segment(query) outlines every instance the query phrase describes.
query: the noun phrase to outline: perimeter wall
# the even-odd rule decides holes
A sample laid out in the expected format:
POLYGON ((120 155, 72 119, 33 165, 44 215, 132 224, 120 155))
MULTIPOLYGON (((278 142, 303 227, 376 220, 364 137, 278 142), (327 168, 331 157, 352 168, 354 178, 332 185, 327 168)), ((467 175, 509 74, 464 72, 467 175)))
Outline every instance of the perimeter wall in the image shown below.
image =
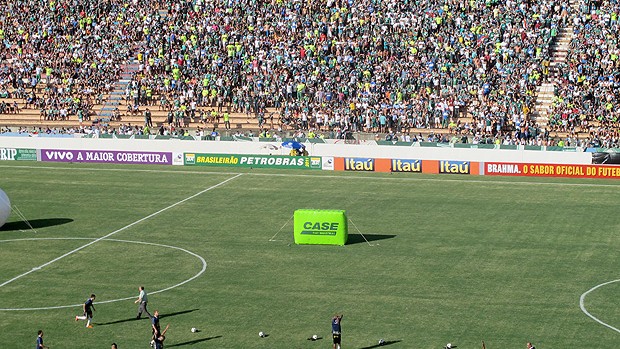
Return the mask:
POLYGON ((247 141, 214 141, 169 139, 165 140, 147 139, 116 139, 53 137, 5 137, 0 137, 0 160, 29 160, 59 162, 86 162, 198 166, 255 167, 351 171, 427 173, 470 175, 545 176, 587 178, 620 178, 620 166, 608 165, 594 165, 592 154, 581 149, 526 150, 518 147, 507 149, 484 145, 479 148, 449 146, 391 145, 379 145, 375 142, 356 144, 332 143, 304 143, 310 156, 304 157, 288 156, 290 150, 281 146, 281 142, 247 141))

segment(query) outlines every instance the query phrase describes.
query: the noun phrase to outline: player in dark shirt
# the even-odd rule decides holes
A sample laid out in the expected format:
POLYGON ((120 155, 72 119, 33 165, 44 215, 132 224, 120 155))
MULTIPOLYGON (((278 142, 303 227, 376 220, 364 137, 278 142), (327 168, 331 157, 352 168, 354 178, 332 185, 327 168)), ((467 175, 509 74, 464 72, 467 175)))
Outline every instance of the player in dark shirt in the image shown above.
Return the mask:
POLYGON ((170 326, 168 324, 165 329, 161 332, 159 317, 159 311, 155 310, 151 319, 152 325, 152 335, 151 346, 155 349, 163 349, 163 343, 165 339, 165 334, 170 326))
POLYGON ((165 336, 166 333, 169 327, 169 324, 168 324, 163 331, 156 336, 153 341, 154 341, 154 349, 163 349, 163 344, 166 337, 165 336))
POLYGON ((336 349, 340 349, 341 347, 341 321, 343 316, 342 314, 340 315, 336 314, 332 319, 332 326, 333 348, 336 349))
POLYGON ((83 305, 83 316, 76 316, 75 319, 76 321, 81 320, 87 320, 86 328, 91 328, 93 327, 91 323, 93 315, 93 311, 95 310, 94 304, 93 303, 96 297, 95 294, 91 294, 89 298, 87 299, 83 305))
POLYGON ((151 319, 152 324, 152 328, 153 336, 159 335, 161 332, 159 320, 159 314, 158 310, 155 310, 151 319))
POLYGON ((155 342, 156 338, 160 336, 161 332, 161 330, 159 320, 159 311, 157 310, 156 309, 151 318, 152 332, 152 336, 150 344, 151 344, 151 347, 155 347, 155 342))
POLYGON ((43 344, 43 332, 44 331, 40 330, 38 331, 38 335, 36 343, 36 349, 47 349, 48 347, 43 344))

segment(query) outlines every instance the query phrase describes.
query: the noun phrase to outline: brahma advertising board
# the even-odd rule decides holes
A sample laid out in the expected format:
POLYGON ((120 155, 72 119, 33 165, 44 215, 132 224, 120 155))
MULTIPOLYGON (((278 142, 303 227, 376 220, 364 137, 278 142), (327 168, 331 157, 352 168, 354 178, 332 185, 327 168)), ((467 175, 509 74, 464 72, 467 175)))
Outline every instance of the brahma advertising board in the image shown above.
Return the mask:
POLYGON ((554 177, 577 178, 620 178, 620 166, 589 165, 573 164, 545 164, 523 163, 511 163, 485 162, 484 167, 484 175, 497 176, 518 176, 541 177, 554 177))

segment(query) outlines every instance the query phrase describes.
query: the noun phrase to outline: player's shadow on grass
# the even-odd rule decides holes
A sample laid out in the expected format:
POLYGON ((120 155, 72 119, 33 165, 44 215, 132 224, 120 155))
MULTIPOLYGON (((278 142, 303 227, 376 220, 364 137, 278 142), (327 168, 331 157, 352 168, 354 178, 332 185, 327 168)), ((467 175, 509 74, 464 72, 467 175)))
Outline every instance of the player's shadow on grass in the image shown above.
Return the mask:
MULTIPOLYGON (((132 318, 118 320, 109 322, 99 323, 95 323, 95 325, 100 326, 111 325, 116 324, 133 321, 137 321, 136 317, 130 317, 132 318)), ((144 317, 143 319, 149 319, 148 317, 144 317)))
POLYGON ((394 341, 386 341, 382 344, 378 344, 361 348, 359 349, 369 349, 382 347, 393 344, 401 342, 401 340, 396 340, 394 341))
POLYGON ((220 338, 223 336, 219 335, 218 336, 208 337, 200 339, 178 343, 170 345, 166 345, 167 348, 194 344, 210 340, 220 338))
POLYGON ((198 308, 194 308, 196 309, 192 309, 176 312, 172 313, 168 313, 160 314, 160 319, 173 316, 180 315, 193 312, 199 310, 198 308))
MULTIPOLYGON (((73 222, 73 219, 65 218, 49 218, 47 219, 39 219, 29 220, 30 225, 35 229, 65 224, 73 222)), ((30 226, 24 221, 16 221, 14 222, 9 222, 5 223, 1 228, 0 226, 0 231, 30 230, 30 226)))
MULTIPOLYGON (((138 321, 144 319, 150 320, 149 319, 149 317, 142 317, 141 319, 137 319, 134 317, 130 317, 132 318, 123 319, 109 322, 99 323, 95 323, 99 326, 111 325, 116 324, 133 321, 138 321)), ((160 315, 160 319, 167 317, 169 317, 188 313, 199 310, 198 308, 194 309, 191 309, 172 313, 160 315)))
POLYGON ((361 243, 365 243, 366 241, 370 242, 378 240, 389 239, 396 237, 396 235, 371 234, 358 234, 352 233, 354 234, 348 234, 348 236, 347 245, 361 243))

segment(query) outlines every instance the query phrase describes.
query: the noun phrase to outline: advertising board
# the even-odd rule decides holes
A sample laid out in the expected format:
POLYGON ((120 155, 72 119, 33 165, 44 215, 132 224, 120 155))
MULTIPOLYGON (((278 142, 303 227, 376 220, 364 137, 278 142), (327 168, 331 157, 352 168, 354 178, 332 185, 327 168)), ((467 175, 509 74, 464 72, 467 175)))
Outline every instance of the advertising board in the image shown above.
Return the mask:
POLYGON ((620 179, 620 166, 590 165, 551 164, 515 163, 484 162, 484 175, 499 176, 518 176, 541 177, 554 177, 577 178, 610 178, 620 179))
POLYGON ((239 167, 266 168, 295 169, 322 169, 322 157, 300 156, 255 155, 225 154, 191 153, 184 153, 184 165, 189 166, 216 166, 239 167))
POLYGON ((50 149, 41 149, 40 161, 49 162, 71 162, 94 163, 136 164, 147 164, 172 165, 172 153, 168 152, 153 152, 102 150, 72 150, 50 149))
POLYGON ((37 161, 37 154, 36 149, 7 148, 0 148, 0 160, 21 161, 37 161))

